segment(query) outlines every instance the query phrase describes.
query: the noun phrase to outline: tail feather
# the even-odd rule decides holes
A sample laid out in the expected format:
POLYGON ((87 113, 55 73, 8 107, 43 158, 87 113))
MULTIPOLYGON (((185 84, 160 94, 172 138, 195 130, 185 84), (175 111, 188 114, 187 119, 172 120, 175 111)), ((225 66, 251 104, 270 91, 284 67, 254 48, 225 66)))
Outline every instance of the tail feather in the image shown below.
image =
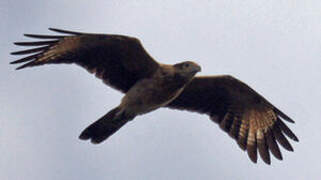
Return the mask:
POLYGON ((133 117, 129 117, 123 114, 117 115, 120 109, 117 107, 109 112, 98 120, 89 126, 80 134, 79 138, 83 140, 87 140, 91 139, 91 142, 95 144, 99 144, 105 140, 117 131, 123 126, 130 120, 134 118, 133 117))

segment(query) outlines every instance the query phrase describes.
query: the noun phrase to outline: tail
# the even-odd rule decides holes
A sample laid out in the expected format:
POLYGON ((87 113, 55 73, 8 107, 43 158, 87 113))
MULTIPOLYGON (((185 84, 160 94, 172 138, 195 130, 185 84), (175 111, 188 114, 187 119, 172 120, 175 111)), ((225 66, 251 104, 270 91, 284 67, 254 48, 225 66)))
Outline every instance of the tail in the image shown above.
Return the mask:
POLYGON ((79 138, 83 140, 86 140, 91 139, 91 142, 95 144, 99 144, 105 140, 117 131, 123 126, 130 120, 131 120, 136 116, 129 116, 123 113, 119 114, 116 114, 120 111, 120 107, 116 107, 98 120, 89 126, 80 134, 79 138))

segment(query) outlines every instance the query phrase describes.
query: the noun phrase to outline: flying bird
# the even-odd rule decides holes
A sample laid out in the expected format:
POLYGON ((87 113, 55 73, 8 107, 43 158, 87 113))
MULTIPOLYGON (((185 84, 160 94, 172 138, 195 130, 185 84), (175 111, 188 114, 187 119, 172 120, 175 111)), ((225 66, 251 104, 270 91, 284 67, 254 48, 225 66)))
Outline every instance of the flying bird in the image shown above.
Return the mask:
POLYGON ((137 38, 122 35, 106 34, 95 34, 78 32, 49 28, 51 30, 64 35, 49 35, 25 34, 25 36, 44 40, 33 42, 19 42, 13 43, 20 46, 39 46, 26 50, 12 52, 13 55, 29 55, 10 63, 12 64, 25 63, 16 69, 20 69, 47 64, 65 64, 74 63, 84 68, 103 81, 107 85, 125 94, 119 105, 90 125, 78 137, 83 140, 89 140, 93 143, 101 143, 138 115, 142 115, 163 107, 178 110, 185 110, 202 114, 206 114, 236 141, 240 148, 247 151, 249 157, 255 164, 259 154, 265 163, 270 164, 270 152, 278 159, 283 160, 279 145, 290 151, 294 151, 286 137, 298 142, 297 137, 282 120, 294 123, 292 119, 282 112, 249 86, 237 79, 229 75, 207 76, 194 76, 202 69, 199 65, 191 61, 187 61, 171 65, 159 63, 150 56, 137 38))

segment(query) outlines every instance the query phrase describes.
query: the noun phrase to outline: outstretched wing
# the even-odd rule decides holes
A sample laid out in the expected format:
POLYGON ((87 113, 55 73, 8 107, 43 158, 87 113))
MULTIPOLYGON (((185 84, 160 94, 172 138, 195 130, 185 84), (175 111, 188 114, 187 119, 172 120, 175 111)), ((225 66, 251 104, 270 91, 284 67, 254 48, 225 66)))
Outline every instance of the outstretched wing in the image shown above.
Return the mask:
POLYGON ((67 36, 47 35, 24 34, 28 37, 42 39, 46 39, 46 41, 28 42, 17 42, 13 44, 21 46, 39 46, 41 47, 10 53, 14 55, 23 55, 28 54, 28 56, 10 63, 12 64, 27 62, 16 69, 19 69, 46 64, 75 63, 83 67, 101 79, 107 84, 125 93, 139 80, 143 78, 148 77, 153 74, 160 65, 147 53, 138 39, 126 36, 119 35, 97 34, 92 34, 68 31, 50 28, 50 30, 60 33, 68 34, 67 36))
POLYGON ((282 160, 282 155, 276 141, 289 151, 293 151, 292 147, 284 135, 285 134, 294 141, 298 141, 298 139, 290 129, 285 124, 280 118, 293 123, 294 121, 287 116, 248 86, 240 81, 230 76, 210 76, 208 77, 195 77, 191 82, 176 99, 169 104, 168 107, 176 109, 193 111, 208 114, 212 120, 218 123, 222 129, 228 133, 233 138, 234 138, 242 149, 247 151, 250 158, 253 162, 257 163, 257 149, 265 163, 270 164, 270 157, 269 150, 277 158, 282 160))

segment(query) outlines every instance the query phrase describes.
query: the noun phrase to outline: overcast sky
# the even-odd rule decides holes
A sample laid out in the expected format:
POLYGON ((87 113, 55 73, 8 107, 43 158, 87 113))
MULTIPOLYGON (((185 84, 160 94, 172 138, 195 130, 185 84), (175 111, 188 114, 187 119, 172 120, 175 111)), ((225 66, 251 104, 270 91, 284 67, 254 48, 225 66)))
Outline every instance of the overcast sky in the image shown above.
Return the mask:
POLYGON ((101 1, 58 0, 53 2, 40 0, 26 1, 16 1, 0 0, 1 33, 0 78, 0 180, 24 179, 28 180, 75 179, 215 179, 316 179, 320 177, 321 163, 320 131, 321 127, 321 1, 311 0, 300 0, 240 1, 226 0, 172 1, 168 0, 136 1, 115 0, 101 1), (299 143, 291 141, 295 150, 293 154, 282 149, 284 160, 280 162, 273 157, 271 166, 266 165, 260 160, 254 165, 235 142, 205 115, 162 109, 136 118, 105 142, 99 145, 94 145, 77 139, 83 129, 118 104, 123 94, 108 87, 86 71, 74 65, 51 65, 17 71, 8 63, 16 59, 8 53, 20 49, 11 42, 28 40, 22 33, 50 33, 47 27, 53 27, 88 32, 123 34, 140 38, 148 52, 158 61, 170 64, 186 60, 194 60, 202 66, 201 75, 231 74, 245 82, 255 89, 297 122, 289 125, 300 139, 299 143))

